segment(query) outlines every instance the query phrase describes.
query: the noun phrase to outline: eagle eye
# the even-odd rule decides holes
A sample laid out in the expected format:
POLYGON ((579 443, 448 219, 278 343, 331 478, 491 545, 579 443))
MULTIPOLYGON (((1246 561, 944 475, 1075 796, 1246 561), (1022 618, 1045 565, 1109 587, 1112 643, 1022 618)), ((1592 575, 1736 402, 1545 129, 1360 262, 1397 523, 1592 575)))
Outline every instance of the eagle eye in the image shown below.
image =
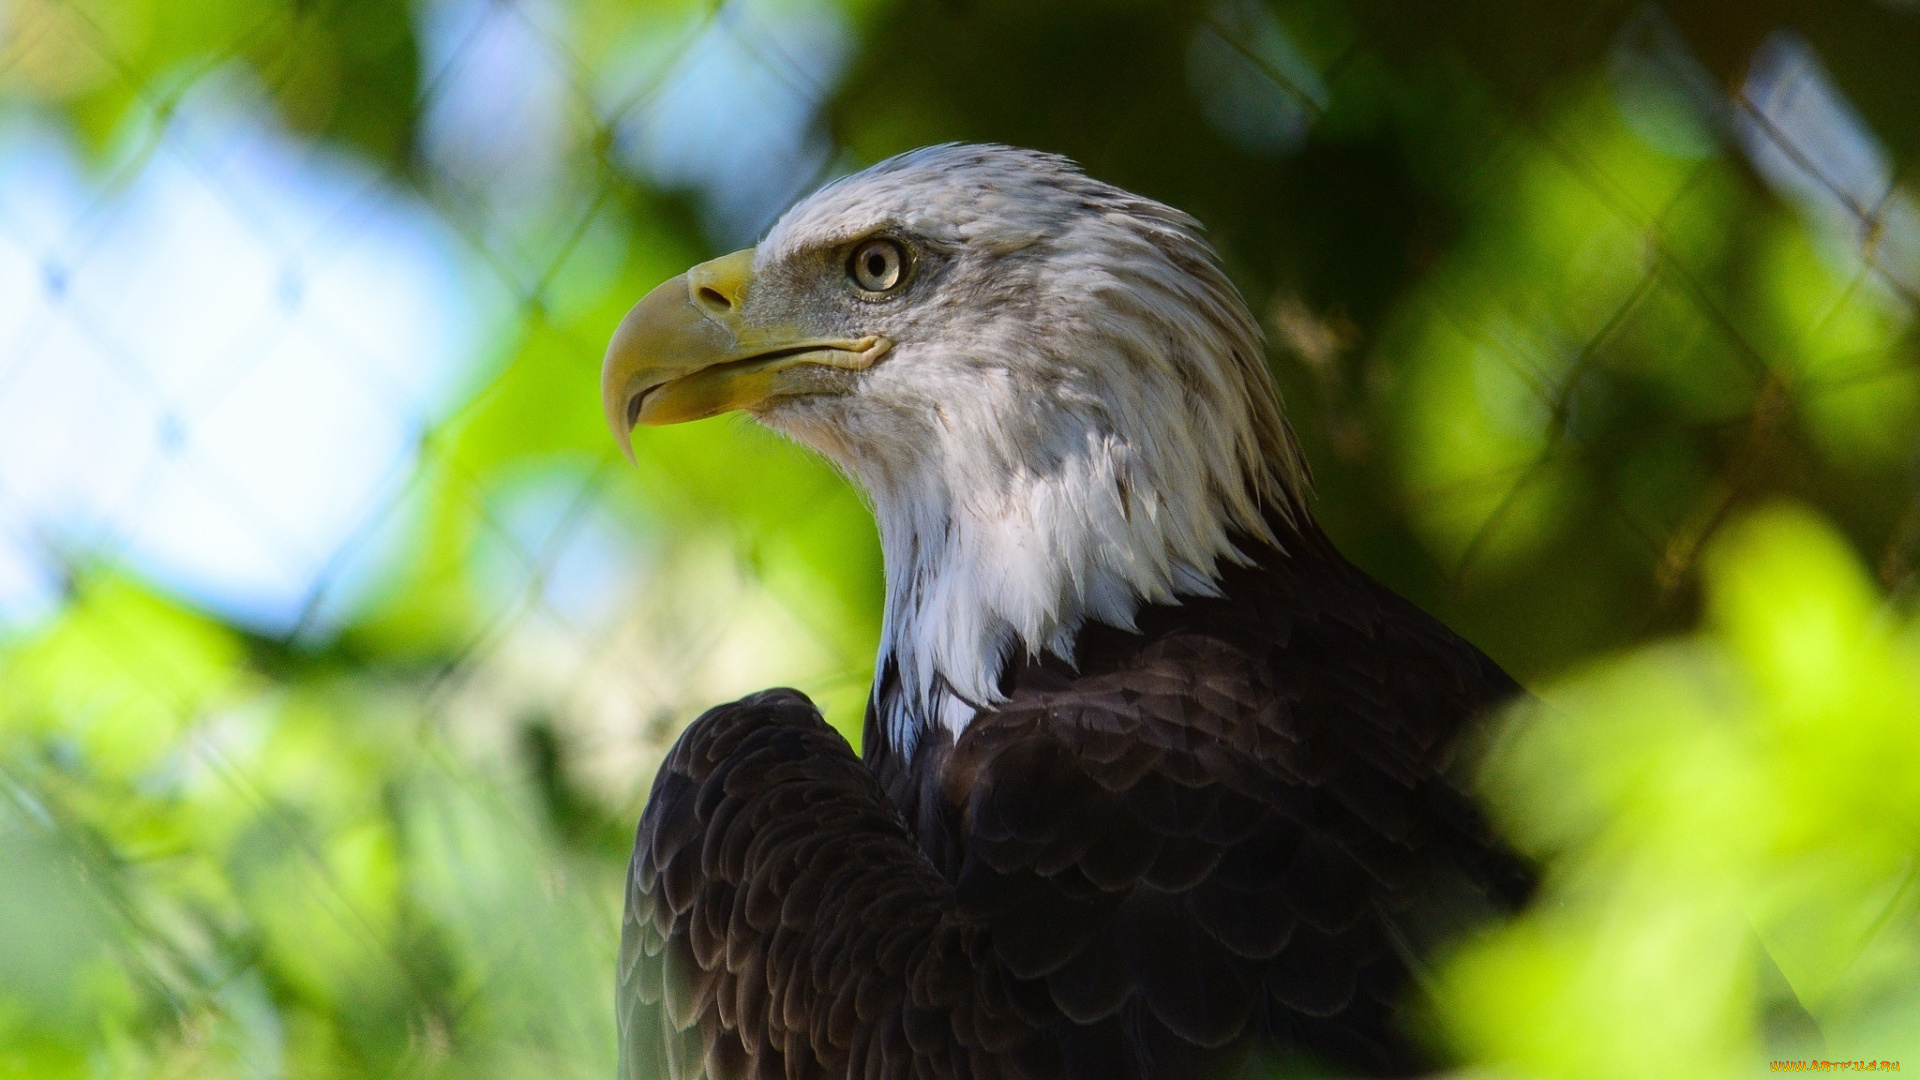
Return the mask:
POLYGON ((849 260, 848 273, 857 287, 868 293, 886 293, 898 287, 905 277, 906 259, 904 250, 897 241, 882 238, 867 240, 856 247, 849 260))

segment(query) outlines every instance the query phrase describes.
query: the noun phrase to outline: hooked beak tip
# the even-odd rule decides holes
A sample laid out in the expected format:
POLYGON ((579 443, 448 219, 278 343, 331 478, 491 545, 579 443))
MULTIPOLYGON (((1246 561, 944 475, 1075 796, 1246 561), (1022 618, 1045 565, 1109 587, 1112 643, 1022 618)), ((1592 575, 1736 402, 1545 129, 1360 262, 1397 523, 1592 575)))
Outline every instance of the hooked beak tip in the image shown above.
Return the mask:
POLYGON ((629 463, 637 465, 637 460, 632 448, 632 433, 638 419, 638 413, 646 392, 631 392, 609 387, 603 390, 606 421, 616 444, 629 463))

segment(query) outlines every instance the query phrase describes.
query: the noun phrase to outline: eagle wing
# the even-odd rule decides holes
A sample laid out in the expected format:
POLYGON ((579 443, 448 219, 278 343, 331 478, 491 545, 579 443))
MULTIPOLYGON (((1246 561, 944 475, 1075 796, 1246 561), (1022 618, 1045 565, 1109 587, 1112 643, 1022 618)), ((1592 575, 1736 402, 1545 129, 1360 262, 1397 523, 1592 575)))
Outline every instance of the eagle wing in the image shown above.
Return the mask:
POLYGON ((803 694, 773 689, 709 711, 687 728, 660 770, 641 821, 628 878, 618 997, 622 1078, 990 1077, 1038 1077, 1053 1074, 1039 1028, 1019 1015, 1012 998, 1019 991, 994 963, 982 931, 955 918, 952 891, 917 846, 873 776, 803 694))

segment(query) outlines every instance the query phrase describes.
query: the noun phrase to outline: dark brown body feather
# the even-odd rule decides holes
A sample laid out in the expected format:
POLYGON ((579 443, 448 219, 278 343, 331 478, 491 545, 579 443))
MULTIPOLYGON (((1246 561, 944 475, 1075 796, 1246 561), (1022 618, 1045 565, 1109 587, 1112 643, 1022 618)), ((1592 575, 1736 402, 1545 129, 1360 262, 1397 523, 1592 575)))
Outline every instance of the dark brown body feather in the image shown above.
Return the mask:
MULTIPOLYGON (((1056 660, 1013 663, 1001 681, 1007 702, 978 716, 955 746, 942 731, 924 737, 910 760, 891 752, 869 716, 864 764, 797 691, 773 690, 709 711, 686 731, 661 770, 640 825, 629 881, 619 994, 623 1076, 951 1078, 1188 1078, 1292 1059, 1364 1075, 1405 1075, 1429 1066, 1405 1023, 1418 951, 1488 913, 1517 906, 1530 886, 1527 872, 1490 833, 1460 784, 1454 759, 1466 725, 1519 691, 1485 655, 1346 562, 1312 527, 1221 578, 1223 596, 1142 610, 1135 633, 1094 625, 1080 635, 1074 669, 1056 660)), ((878 695, 896 692, 884 670, 878 695)))

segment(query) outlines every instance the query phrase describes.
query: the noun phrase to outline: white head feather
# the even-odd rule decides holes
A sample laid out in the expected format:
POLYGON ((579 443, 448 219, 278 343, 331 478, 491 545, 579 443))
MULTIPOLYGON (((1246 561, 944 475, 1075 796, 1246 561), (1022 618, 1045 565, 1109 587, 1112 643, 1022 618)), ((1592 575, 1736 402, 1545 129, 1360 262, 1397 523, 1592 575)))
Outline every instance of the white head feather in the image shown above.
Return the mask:
POLYGON ((1139 605, 1213 593, 1221 559, 1238 560, 1232 533, 1270 541, 1266 510, 1294 522, 1303 517, 1310 479, 1265 367, 1260 330, 1190 216, 1087 177, 1064 158, 1000 146, 948 145, 911 152, 835 182, 790 209, 757 247, 751 308, 774 307, 825 332, 886 335, 894 348, 847 393, 781 398, 755 411, 760 421, 827 455, 869 494, 880 529, 888 583, 880 660, 897 662, 901 692, 881 719, 895 747, 909 754, 922 729, 939 724, 958 736, 977 709, 999 701, 998 679, 1013 650, 1050 650, 1069 660, 1076 631, 1089 619, 1129 628, 1139 605), (873 234, 897 238, 912 254, 914 280, 896 296, 849 302, 818 284, 845 272, 831 254, 873 234))

